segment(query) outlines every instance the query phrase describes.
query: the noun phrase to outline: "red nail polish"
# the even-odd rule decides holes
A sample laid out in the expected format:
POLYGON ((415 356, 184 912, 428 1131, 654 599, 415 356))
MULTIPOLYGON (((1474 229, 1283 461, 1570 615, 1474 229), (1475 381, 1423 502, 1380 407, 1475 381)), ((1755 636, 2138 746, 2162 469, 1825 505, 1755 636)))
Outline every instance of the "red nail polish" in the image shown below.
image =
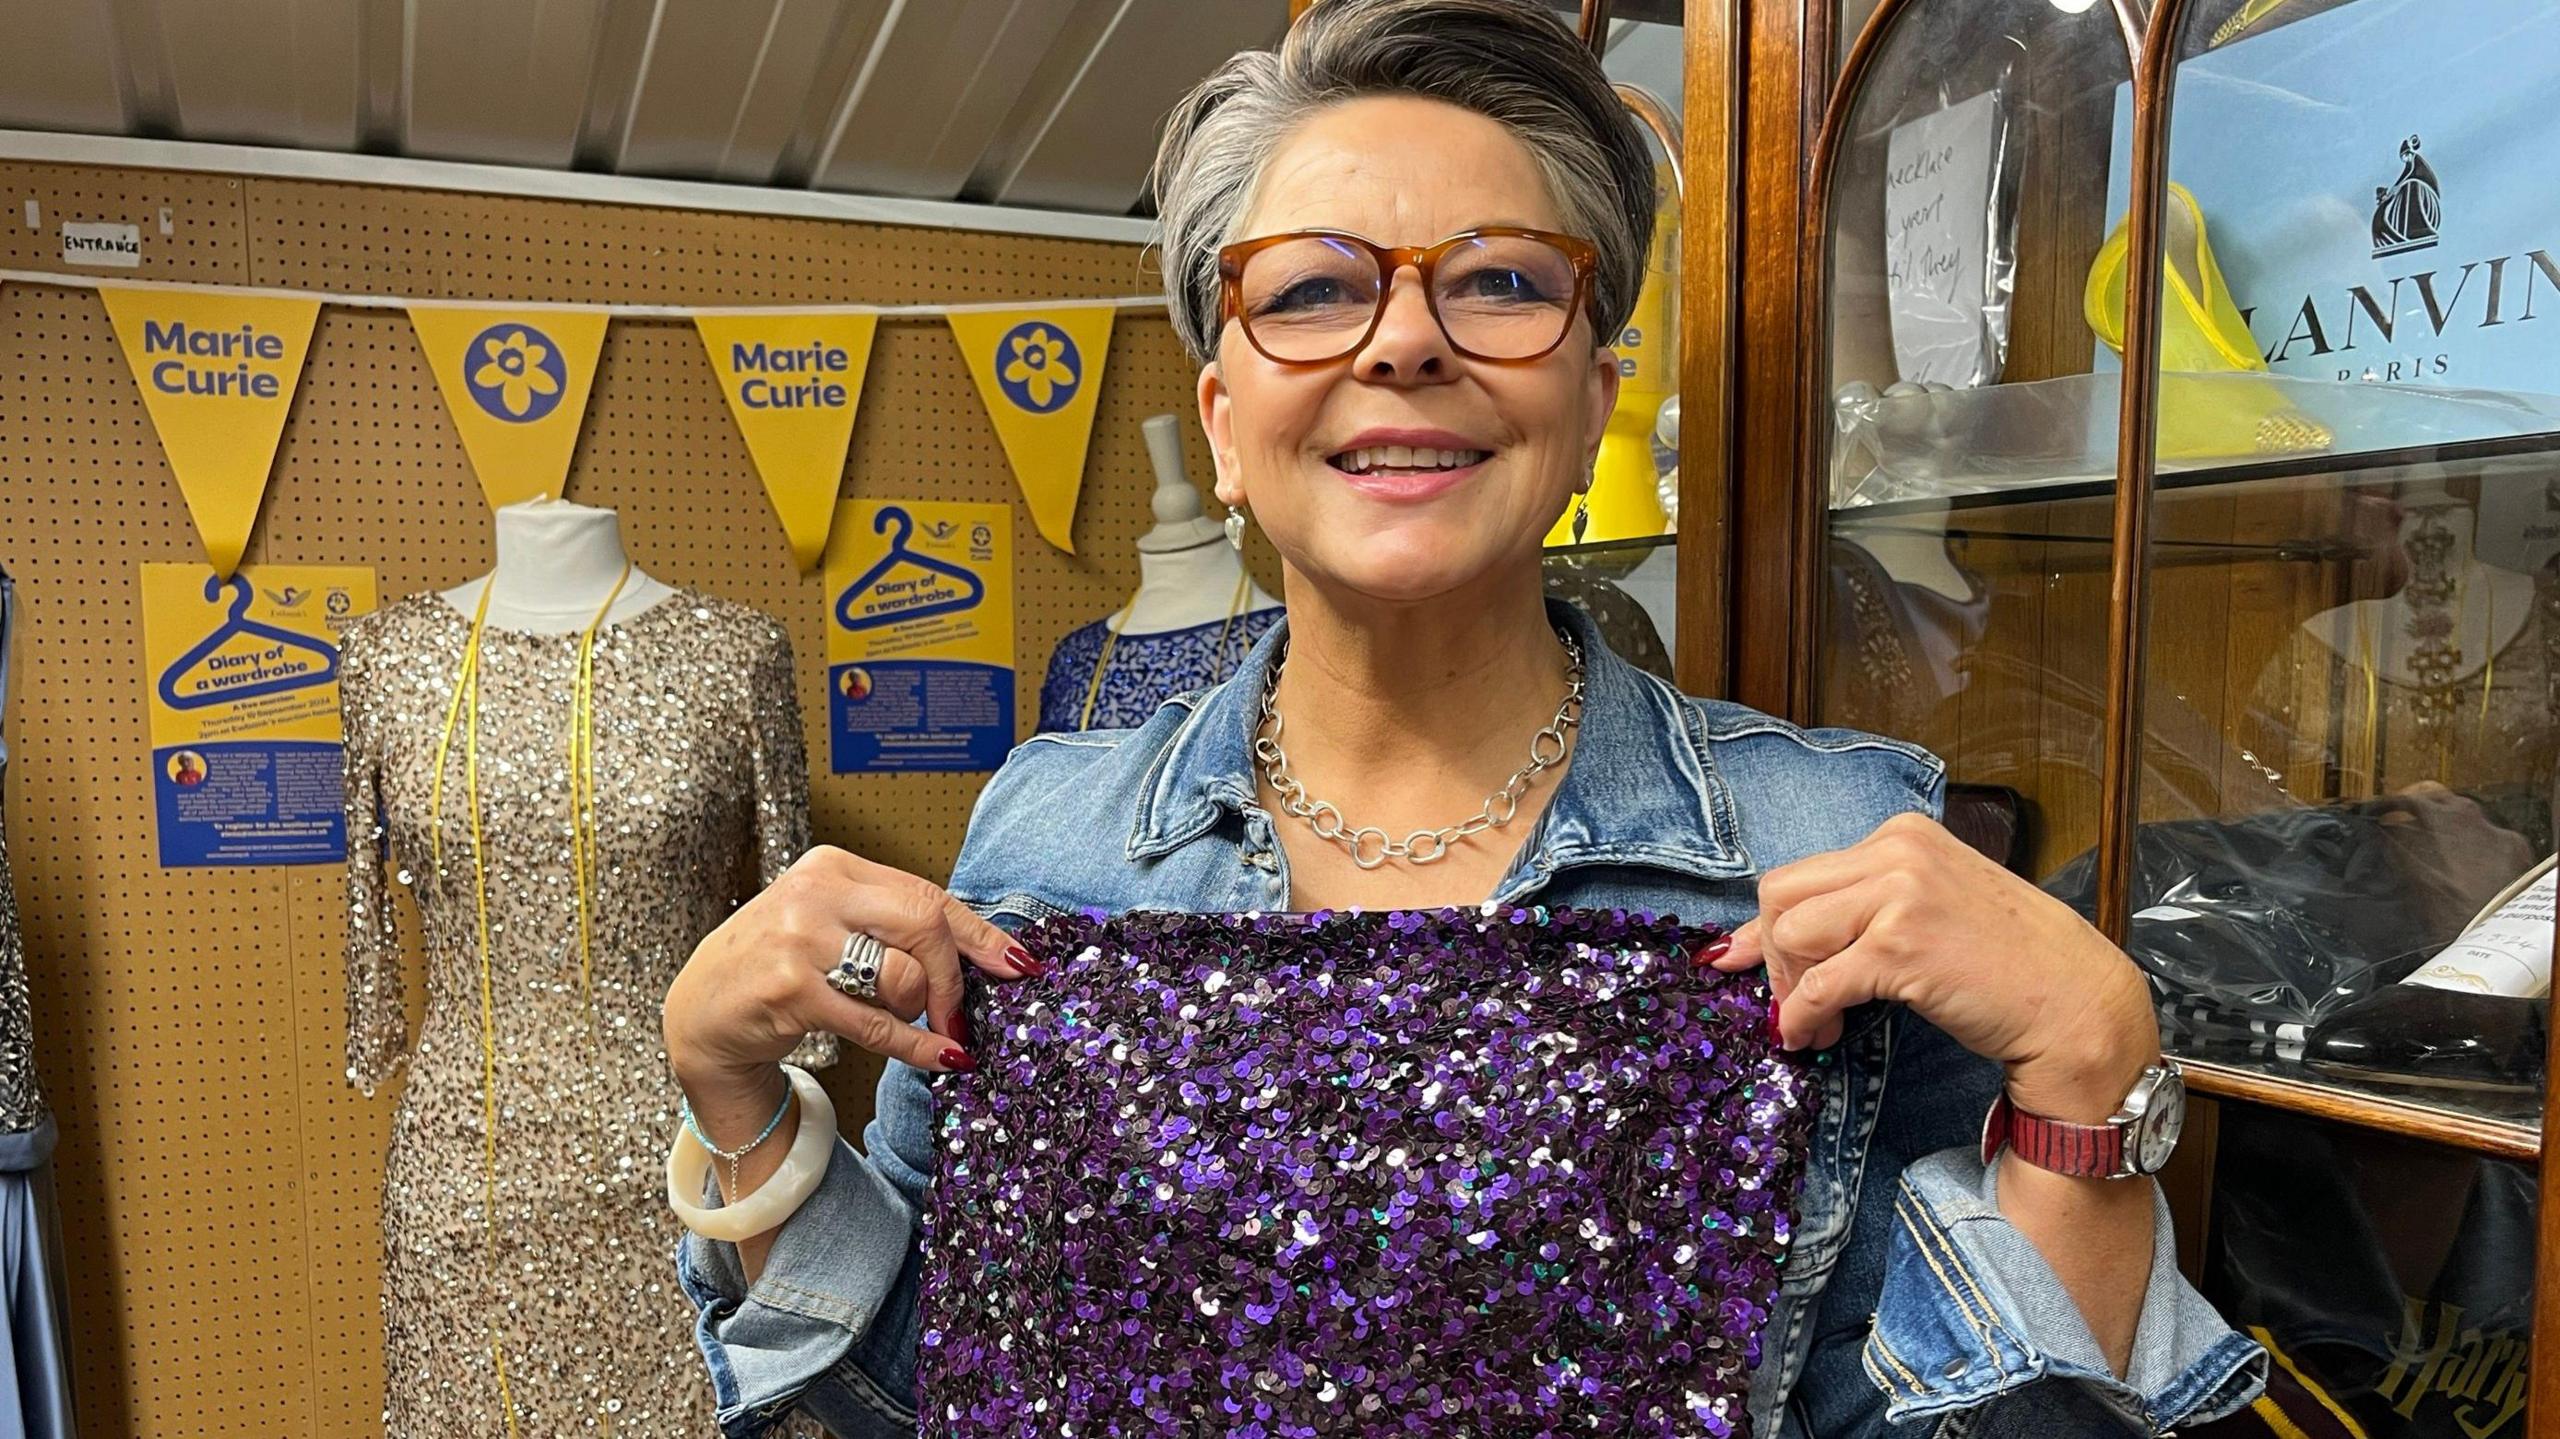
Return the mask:
POLYGON ((978 1067, 977 1062, 965 1050, 955 1047, 946 1047, 939 1057, 942 1064, 951 1072, 966 1073, 974 1072, 978 1067))
POLYGON ((1720 936, 1698 949, 1693 956, 1694 963, 1702 967, 1711 965, 1725 956, 1733 946, 1731 936, 1720 936))
POLYGON ((1769 1015, 1769 1033, 1773 1045, 1782 1050, 1788 1048, 1781 1025, 1781 1009, 1779 1000, 1773 994, 1769 1015))
POLYGON ((1027 976, 1037 978, 1049 974, 1048 966, 1036 959, 1025 949, 1018 944, 1008 947, 1004 956, 1008 963, 1027 976))
POLYGON ((968 1019, 965 1010, 954 1010, 951 1016, 951 1025, 954 1038, 960 1048, 965 1049, 973 1043, 968 1019))

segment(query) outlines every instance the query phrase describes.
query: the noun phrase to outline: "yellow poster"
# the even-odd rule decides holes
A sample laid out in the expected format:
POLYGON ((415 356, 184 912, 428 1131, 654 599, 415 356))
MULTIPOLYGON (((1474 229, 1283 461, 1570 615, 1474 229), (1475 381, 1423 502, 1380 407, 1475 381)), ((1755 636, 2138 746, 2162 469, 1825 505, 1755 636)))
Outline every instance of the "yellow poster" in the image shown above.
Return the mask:
POLYGON ((803 573, 818 567, 824 554, 878 319, 870 314, 774 313, 751 315, 696 315, 696 328, 803 573))
POLYGON ((606 311, 476 309, 412 302, 408 314, 492 509, 546 495, 564 498, 566 473, 573 457, 609 316, 606 311))
POLYGON ((203 542, 207 558, 219 576, 233 573, 253 531, 282 431, 305 361, 319 305, 317 299, 247 296, 144 287, 102 286, 100 296, 203 542))
POLYGON ((1072 526, 1115 314, 1108 304, 983 311, 956 311, 946 314, 1042 537, 1057 548, 1073 554, 1072 526))
POLYGON ((374 571, 354 566, 248 565, 225 578, 203 565, 150 563, 139 567, 152 770, 160 861, 163 866, 341 863, 345 857, 338 675, 339 643, 347 624, 375 607, 374 571))
POLYGON ((992 771, 1012 748, 1015 732, 1014 614, 1010 507, 1004 504, 920 501, 846 501, 840 508, 825 563, 831 770, 836 773, 911 771, 992 771))

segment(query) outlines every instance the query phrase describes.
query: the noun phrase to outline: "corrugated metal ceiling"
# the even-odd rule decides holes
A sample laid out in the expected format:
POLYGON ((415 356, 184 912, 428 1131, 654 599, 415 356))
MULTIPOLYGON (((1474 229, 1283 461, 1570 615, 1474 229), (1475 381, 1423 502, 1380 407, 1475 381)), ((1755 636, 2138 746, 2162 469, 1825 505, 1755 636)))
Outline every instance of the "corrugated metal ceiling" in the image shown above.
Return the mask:
MULTIPOLYGON (((1286 0, 0 0, 0 127, 238 143, 1116 214, 1138 207, 1158 122, 1180 93, 1235 50, 1275 43, 1286 23, 1286 0)), ((1677 95, 1678 35, 1670 26, 1621 20, 1613 30, 1611 69, 1677 95)))

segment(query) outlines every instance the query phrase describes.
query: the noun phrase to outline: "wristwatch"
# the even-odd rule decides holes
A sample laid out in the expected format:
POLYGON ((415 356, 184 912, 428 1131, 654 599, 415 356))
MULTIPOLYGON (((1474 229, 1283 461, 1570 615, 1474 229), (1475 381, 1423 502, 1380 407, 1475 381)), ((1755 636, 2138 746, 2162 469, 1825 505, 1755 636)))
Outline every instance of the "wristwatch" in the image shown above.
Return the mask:
POLYGON ((2181 1069, 2172 1059, 2144 1069, 2117 1112, 2101 1125, 2074 1124, 2027 1112, 2015 1106, 2004 1087, 1985 1117, 1980 1155, 1987 1166, 2004 1146, 2026 1162, 2047 1171, 2075 1177, 2126 1179, 2156 1174, 2166 1166, 2181 1133, 2185 1111, 2185 1090, 2181 1069))

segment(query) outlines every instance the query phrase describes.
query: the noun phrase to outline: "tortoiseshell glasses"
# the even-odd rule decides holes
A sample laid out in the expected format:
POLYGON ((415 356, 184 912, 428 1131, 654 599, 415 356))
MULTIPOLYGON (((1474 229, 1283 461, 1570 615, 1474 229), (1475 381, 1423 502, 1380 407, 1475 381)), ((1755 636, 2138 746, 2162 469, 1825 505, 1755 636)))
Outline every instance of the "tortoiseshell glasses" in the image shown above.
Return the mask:
POLYGON ((1408 264, 1419 273, 1428 307, 1453 349, 1473 359, 1511 364, 1538 360, 1561 344, 1587 298, 1597 255, 1591 243, 1569 236, 1514 227, 1479 227, 1422 247, 1384 247, 1343 231, 1307 230, 1240 241, 1219 251, 1223 317, 1237 318, 1254 350, 1279 364, 1316 365, 1338 361, 1367 345, 1383 316, 1393 277, 1408 264))

